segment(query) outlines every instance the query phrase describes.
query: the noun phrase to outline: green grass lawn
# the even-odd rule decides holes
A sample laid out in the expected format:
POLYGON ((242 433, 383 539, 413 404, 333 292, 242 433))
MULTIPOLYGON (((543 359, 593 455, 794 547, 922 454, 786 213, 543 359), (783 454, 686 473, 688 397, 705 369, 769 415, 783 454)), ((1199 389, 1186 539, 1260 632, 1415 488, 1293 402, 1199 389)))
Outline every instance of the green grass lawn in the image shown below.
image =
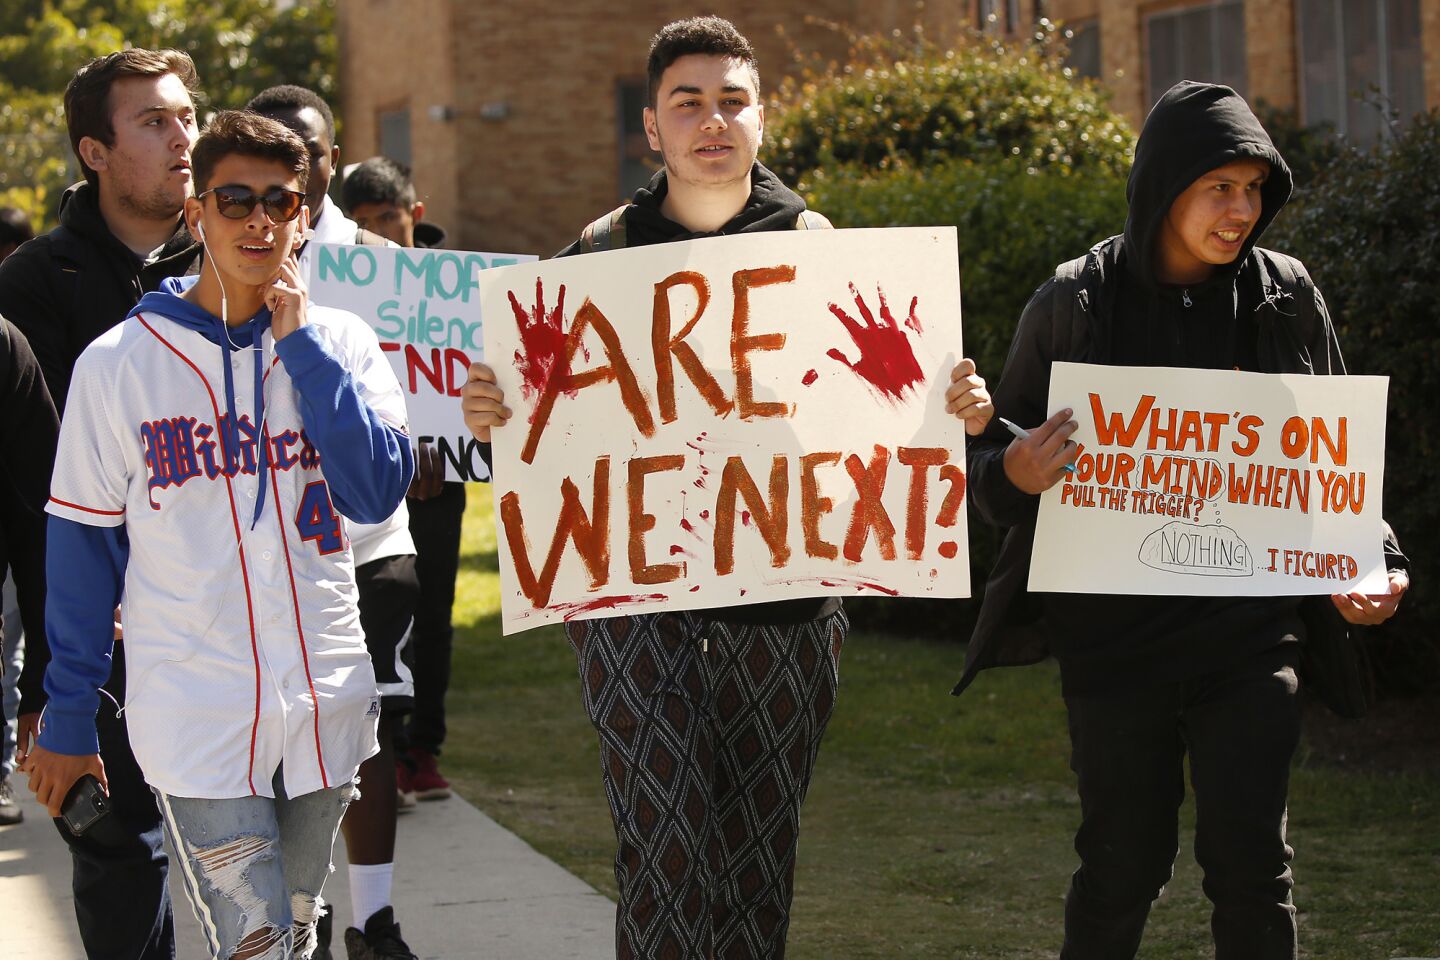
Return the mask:
MULTIPOLYGON (((841 661, 841 691, 805 809, 789 953, 792 958, 1040 958, 1058 953, 1064 891, 1075 862, 1070 839, 1078 820, 1057 671, 1051 666, 988 672, 962 700, 947 695, 964 655, 959 644, 852 633, 841 661)), ((596 741, 581 706, 573 656, 559 628, 544 628, 506 639, 499 633, 499 594, 490 489, 472 485, 455 613, 457 632, 444 769, 463 795, 547 855, 613 898, 613 834, 600 783, 596 741)), ((1290 829, 1304 956, 1336 959, 1440 957, 1440 774, 1363 772, 1323 762, 1303 747, 1292 785, 1290 829)), ((1153 911, 1141 955, 1147 959, 1209 957, 1208 908, 1191 854, 1193 806, 1187 802, 1176 878, 1153 911)))

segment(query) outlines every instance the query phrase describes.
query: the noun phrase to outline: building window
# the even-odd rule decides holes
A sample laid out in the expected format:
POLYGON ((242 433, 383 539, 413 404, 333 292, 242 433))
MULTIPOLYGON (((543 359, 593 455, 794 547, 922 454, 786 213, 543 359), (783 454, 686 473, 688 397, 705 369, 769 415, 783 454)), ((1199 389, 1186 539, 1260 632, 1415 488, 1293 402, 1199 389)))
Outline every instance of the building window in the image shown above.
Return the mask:
POLYGON ((380 154, 408 166, 412 164, 411 132, 409 109, 405 108, 377 112, 378 145, 380 154))
POLYGON ((1423 66, 1420 42, 1421 30, 1418 0, 1299 0, 1297 7, 1297 29, 1300 53, 1302 118, 1306 124, 1331 124, 1338 133, 1359 141, 1374 141, 1388 128, 1380 109, 1395 111, 1402 125, 1424 108, 1423 66))
POLYGON ((647 103, 647 80, 622 80, 617 83, 617 118, 619 153, 618 200, 628 200, 637 189, 646 185, 660 166, 655 153, 650 149, 643 122, 643 111, 647 103))
POLYGON ((1065 63, 1076 77, 1100 78, 1101 72, 1100 45, 1100 33, 1098 21, 1092 19, 1073 24, 1066 24, 1065 35, 1068 47, 1065 63))
POLYGON ((1175 83, 1183 79, 1226 84, 1245 96, 1247 85, 1244 7, 1242 0, 1214 0, 1210 2, 1155 13, 1146 17, 1146 69, 1148 102, 1152 106, 1175 83))

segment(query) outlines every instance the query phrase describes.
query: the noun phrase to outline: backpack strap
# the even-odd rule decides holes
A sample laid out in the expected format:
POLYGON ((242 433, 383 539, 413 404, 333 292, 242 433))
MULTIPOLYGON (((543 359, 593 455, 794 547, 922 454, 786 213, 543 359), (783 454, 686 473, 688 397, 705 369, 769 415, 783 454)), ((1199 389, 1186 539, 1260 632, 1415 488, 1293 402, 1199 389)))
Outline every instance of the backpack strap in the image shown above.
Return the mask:
POLYGON ((800 213, 793 227, 798 230, 833 229, 833 224, 824 216, 816 211, 807 209, 800 213))
POLYGON ((362 227, 357 227, 354 245, 379 246, 389 246, 389 240, 377 234, 362 227))
POLYGON ((580 253, 586 253, 624 248, 626 244, 625 212, 631 204, 625 203, 588 224, 582 232, 580 239, 580 253))

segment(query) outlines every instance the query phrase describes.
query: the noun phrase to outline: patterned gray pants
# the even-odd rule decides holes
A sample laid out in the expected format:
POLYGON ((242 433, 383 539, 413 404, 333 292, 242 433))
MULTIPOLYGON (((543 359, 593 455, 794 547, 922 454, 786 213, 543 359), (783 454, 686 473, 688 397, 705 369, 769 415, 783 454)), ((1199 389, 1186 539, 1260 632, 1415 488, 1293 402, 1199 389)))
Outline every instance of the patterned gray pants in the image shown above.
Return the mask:
POLYGON ((567 624, 567 633, 576 652, 585 709, 599 733, 603 779, 617 835, 617 958, 677 959, 783 958, 792 896, 799 816, 838 686, 838 659, 849 622, 842 611, 818 621, 780 625, 739 625, 706 620, 685 612, 600 619, 567 624))

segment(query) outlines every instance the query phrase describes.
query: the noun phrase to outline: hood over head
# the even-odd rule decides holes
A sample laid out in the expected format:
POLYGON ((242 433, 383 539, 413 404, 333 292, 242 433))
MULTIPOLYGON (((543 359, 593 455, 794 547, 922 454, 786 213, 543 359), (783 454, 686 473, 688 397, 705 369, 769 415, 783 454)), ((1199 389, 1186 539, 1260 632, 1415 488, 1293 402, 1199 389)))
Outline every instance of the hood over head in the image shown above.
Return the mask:
POLYGON ((1129 210, 1124 234, 1126 262, 1137 276, 1153 283, 1155 275, 1155 246, 1163 222, 1175 200, 1199 177, 1236 159, 1251 158, 1268 161, 1271 173, 1261 189, 1262 213, 1229 270, 1237 270, 1291 195, 1293 175, 1246 101, 1228 86, 1185 80, 1173 85, 1150 111, 1139 138, 1127 187, 1129 210))

